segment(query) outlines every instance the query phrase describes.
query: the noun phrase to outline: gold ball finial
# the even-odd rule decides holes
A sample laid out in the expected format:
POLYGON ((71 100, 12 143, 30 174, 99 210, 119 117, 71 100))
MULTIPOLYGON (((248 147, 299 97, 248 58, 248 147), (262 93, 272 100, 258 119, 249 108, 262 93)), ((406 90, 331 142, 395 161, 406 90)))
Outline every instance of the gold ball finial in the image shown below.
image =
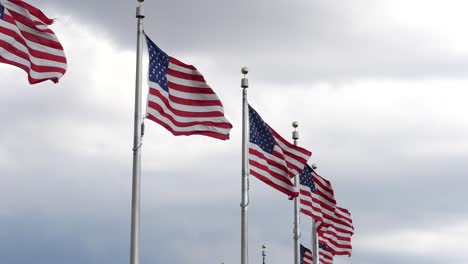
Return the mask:
POLYGON ((297 128, 299 125, 300 124, 296 121, 294 121, 293 123, 292 121, 292 126, 293 128, 297 128))
POLYGON ((143 0, 136 0, 140 3, 143 3, 145 1, 143 0))
POLYGON ((241 70, 241 73, 245 75, 248 74, 249 70, 247 67, 243 67, 241 70))

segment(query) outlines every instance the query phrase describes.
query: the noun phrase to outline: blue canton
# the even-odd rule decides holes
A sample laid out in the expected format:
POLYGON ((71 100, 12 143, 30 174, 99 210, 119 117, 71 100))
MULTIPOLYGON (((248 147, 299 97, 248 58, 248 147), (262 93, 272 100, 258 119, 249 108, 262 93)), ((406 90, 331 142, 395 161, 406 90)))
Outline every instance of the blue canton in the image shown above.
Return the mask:
POLYGON ((324 249, 322 250, 327 250, 327 245, 324 243, 319 243, 319 248, 324 249))
POLYGON ((5 8, 0 2, 0 19, 3 19, 4 15, 5 8))
POLYGON ((149 61, 150 61, 149 66, 149 79, 151 82, 158 83, 163 90, 169 92, 167 77, 167 71, 169 63, 169 56, 163 51, 146 35, 147 47, 148 45, 149 61))
POLYGON ((264 151, 271 154, 273 151, 275 143, 274 137, 269 127, 262 119, 256 111, 249 105, 249 124, 250 132, 249 141, 252 143, 257 145, 264 151))
POLYGON ((310 188, 311 192, 315 193, 316 191, 316 187, 314 182, 312 178, 312 169, 307 163, 303 170, 299 175, 300 183, 302 185, 308 186, 310 188))

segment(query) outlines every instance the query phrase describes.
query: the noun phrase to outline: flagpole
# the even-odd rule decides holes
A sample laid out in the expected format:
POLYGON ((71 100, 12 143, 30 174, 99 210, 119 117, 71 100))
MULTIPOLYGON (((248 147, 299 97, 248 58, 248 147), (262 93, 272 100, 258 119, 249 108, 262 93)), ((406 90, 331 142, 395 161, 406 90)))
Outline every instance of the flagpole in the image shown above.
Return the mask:
MULTIPOLYGON (((299 200, 298 202, 299 197, 295 197, 294 200, 294 227, 293 231, 294 235, 293 237, 294 241, 294 264, 300 264, 300 242, 299 240, 301 235, 300 232, 300 226, 299 204, 299 200)), ((298 122, 294 121, 292 124, 294 130, 292 134, 292 138, 295 146, 298 146, 299 132, 296 130, 298 126, 298 122)), ((298 176, 297 174, 295 178, 294 176, 294 183, 296 188, 300 188, 298 186, 298 176)))
POLYGON ((241 205, 240 203, 241 211, 241 264, 248 264, 248 216, 249 194, 249 179, 248 156, 249 125, 249 112, 247 97, 248 79, 245 77, 248 73, 248 67, 242 67, 241 71, 244 77, 241 81, 241 86, 243 90, 243 94, 242 117, 242 171, 241 194, 241 205))
POLYGON ((140 3, 136 10, 136 18, 138 19, 137 34, 137 44, 136 67, 135 99, 134 131, 133 152, 132 201, 131 226, 130 264, 139 264, 139 249, 140 201, 140 189, 141 167, 142 121, 142 115, 141 111, 142 101, 141 97, 142 83, 142 51, 143 45, 142 41, 143 29, 143 20, 144 16, 142 4, 145 0, 138 0, 140 3))
POLYGON ((311 240, 312 246, 311 246, 312 248, 313 264, 318 264, 319 262, 318 263, 319 254, 318 256, 317 236, 317 232, 315 224, 315 220, 313 218, 312 221, 312 238, 311 240))
MULTIPOLYGON (((318 244, 318 240, 316 224, 314 219, 312 217, 311 220, 312 218, 311 244, 312 253, 313 259, 313 264, 317 264, 319 263, 318 244)), ((312 169, 317 169, 317 165, 316 164, 312 164, 312 169)))

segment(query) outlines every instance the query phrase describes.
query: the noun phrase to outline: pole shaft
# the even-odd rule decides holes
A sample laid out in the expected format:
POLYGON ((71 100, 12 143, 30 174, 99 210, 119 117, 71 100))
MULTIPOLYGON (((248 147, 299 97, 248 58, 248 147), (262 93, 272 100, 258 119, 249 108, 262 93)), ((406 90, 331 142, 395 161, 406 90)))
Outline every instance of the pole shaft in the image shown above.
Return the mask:
POLYGON ((138 26, 137 27, 137 43, 136 66, 135 100, 134 131, 133 149, 132 192, 132 202, 131 225, 131 234, 130 257, 130 264, 139 264, 139 251, 140 219, 140 189, 141 167, 141 132, 142 112, 141 108, 142 104, 141 94, 142 86, 142 51, 143 45, 142 41, 143 29, 143 18, 141 6, 140 5, 137 9, 138 26))
POLYGON ((313 264, 319 264, 318 243, 317 231, 315 221, 312 217, 312 229, 311 244, 312 242, 311 248, 312 248, 313 264))
POLYGON ((247 95, 247 87, 243 87, 243 104, 242 109, 243 113, 242 116, 242 168, 241 197, 241 260, 241 264, 248 264, 248 215, 249 193, 249 179, 248 156, 249 122, 248 106, 247 95))
MULTIPOLYGON (((294 238, 293 236, 294 242, 294 263, 296 264, 300 264, 300 242, 299 240, 301 235, 300 232, 300 226, 299 205, 299 197, 295 197, 294 200, 294 228, 293 233, 294 231, 294 238)), ((298 183, 298 176, 299 178, 298 174, 294 179, 294 183, 296 188, 299 188, 298 183)), ((294 138, 294 145, 298 145, 297 139, 294 138)))

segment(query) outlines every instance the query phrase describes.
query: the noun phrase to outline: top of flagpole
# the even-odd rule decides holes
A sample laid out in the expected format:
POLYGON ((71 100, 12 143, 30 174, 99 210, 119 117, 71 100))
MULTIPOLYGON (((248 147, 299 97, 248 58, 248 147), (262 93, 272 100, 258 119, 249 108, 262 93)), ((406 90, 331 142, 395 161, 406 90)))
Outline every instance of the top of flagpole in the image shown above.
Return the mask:
POLYGON ((246 77, 247 73, 248 75, 249 69, 247 67, 243 67, 241 70, 241 72, 244 76, 244 77, 241 82, 241 87, 243 88, 247 88, 249 87, 248 80, 246 77))
POLYGON ((296 121, 295 120, 292 124, 292 126, 294 129, 293 134, 292 132, 292 137, 296 145, 297 142, 296 142, 299 138, 299 132, 296 130, 299 125, 300 124, 296 121))
POLYGON ((139 3, 139 5, 136 10, 136 17, 140 19, 140 18, 144 18, 143 5, 142 5, 144 1, 145 0, 137 0, 139 3))

